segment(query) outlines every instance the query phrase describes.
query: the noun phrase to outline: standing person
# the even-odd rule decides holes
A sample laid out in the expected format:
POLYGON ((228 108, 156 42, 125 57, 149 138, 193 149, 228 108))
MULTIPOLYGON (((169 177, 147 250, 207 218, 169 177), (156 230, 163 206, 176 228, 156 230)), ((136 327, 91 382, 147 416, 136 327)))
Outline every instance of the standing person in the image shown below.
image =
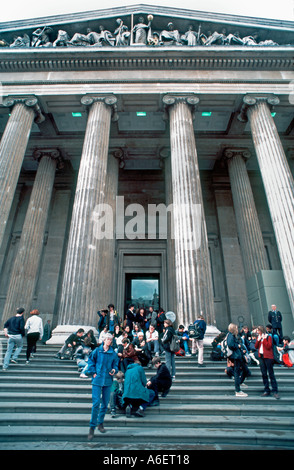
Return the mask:
POLYGON ((233 354, 229 358, 233 359, 234 365, 233 371, 234 375, 235 387, 235 393, 236 397, 247 397, 248 395, 242 391, 241 392, 240 386, 244 381, 247 375, 248 370, 244 362, 242 350, 243 345, 241 340, 238 340, 238 326, 232 323, 228 327, 227 345, 231 350, 233 354))
POLYGON ((273 328, 273 334, 278 334, 279 338, 279 343, 282 344, 283 333, 282 330, 282 315, 280 311, 278 311, 276 305, 271 305, 271 311, 268 312, 268 320, 271 324, 273 328))
POLYGON ((4 357, 3 366, 3 371, 7 370, 14 347, 16 347, 11 362, 16 363, 23 346, 23 338, 25 334, 25 330, 24 328, 25 324, 24 319, 24 315, 25 310, 22 308, 18 308, 16 311, 16 315, 10 318, 5 322, 4 327, 4 333, 8 340, 7 349, 6 353, 4 357))
POLYGON ((164 320, 164 331, 165 329, 162 339, 162 344, 165 351, 166 365, 171 375, 173 380, 175 380, 176 369, 175 368, 175 353, 170 350, 170 345, 173 335, 175 335, 175 331, 173 327, 172 321, 168 319, 164 320))
POLYGON ((26 363, 28 364, 32 355, 32 353, 36 353, 36 344, 39 339, 43 337, 43 324, 42 320, 39 316, 40 312, 36 309, 35 309, 30 312, 30 316, 27 320, 25 325, 25 329, 27 333, 27 342, 26 359, 26 363))
POLYGON ((108 315, 108 320, 109 332, 114 334, 115 326, 120 325, 120 322, 119 317, 117 313, 113 304, 109 304, 108 307, 109 310, 108 315))
POLYGON ((47 320, 47 322, 44 327, 44 331, 42 339, 42 343, 45 344, 46 344, 46 341, 50 339, 52 337, 51 328, 51 321, 49 320, 47 320))
POLYGON ((113 336, 111 334, 107 334, 103 344, 96 348, 89 357, 88 362, 87 375, 92 375, 92 407, 90 425, 88 437, 89 442, 93 439, 95 429, 98 423, 98 429, 101 433, 105 433, 104 422, 104 418, 107 411, 108 405, 110 399, 113 377, 118 371, 118 364, 119 360, 117 355, 112 347, 113 336))
POLYGON ((126 326, 129 326, 131 332, 134 327, 134 322, 136 322, 136 315, 134 311, 135 306, 134 304, 130 304, 128 308, 128 310, 126 314, 126 326))
POLYGON ((197 338, 192 338, 192 354, 196 354, 196 347, 198 350, 198 367, 205 367, 204 363, 203 365, 204 359, 204 337, 206 330, 206 324, 203 317, 202 312, 198 317, 194 324, 197 328, 198 336, 197 338))
POLYGON ((108 310, 106 309, 102 309, 96 312, 99 317, 97 327, 99 334, 103 331, 106 326, 108 329, 108 310))
POLYGON ((264 391, 262 395, 264 397, 270 396, 269 379, 270 379, 273 394, 276 399, 280 398, 278 394, 278 387, 275 376, 274 371, 274 364, 273 341, 272 336, 268 334, 263 326, 257 327, 257 332, 258 336, 255 345, 256 349, 258 349, 259 363, 263 381, 264 387, 264 391))

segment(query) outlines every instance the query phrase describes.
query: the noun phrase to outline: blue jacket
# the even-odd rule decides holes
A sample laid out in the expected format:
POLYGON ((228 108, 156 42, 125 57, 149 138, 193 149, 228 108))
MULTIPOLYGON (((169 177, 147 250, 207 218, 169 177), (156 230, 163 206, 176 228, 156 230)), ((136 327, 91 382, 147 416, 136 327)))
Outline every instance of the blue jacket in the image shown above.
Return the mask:
POLYGON ((201 337, 197 338, 201 340, 205 337, 204 336, 206 331, 206 324, 204 320, 200 319, 201 320, 197 320, 193 323, 196 324, 198 324, 198 327, 201 333, 201 337))
POLYGON ((109 375, 109 373, 113 368, 117 374, 118 370, 119 358, 111 346, 107 351, 105 351, 102 344, 93 351, 88 360, 88 365, 87 374, 92 375, 97 374, 95 378, 92 378, 92 385, 107 386, 111 386, 113 381, 113 376, 109 375))
POLYGON ((240 346, 241 343, 238 340, 233 334, 229 332, 227 338, 227 344, 228 346, 233 352, 231 356, 232 359, 242 359, 242 352, 240 346))

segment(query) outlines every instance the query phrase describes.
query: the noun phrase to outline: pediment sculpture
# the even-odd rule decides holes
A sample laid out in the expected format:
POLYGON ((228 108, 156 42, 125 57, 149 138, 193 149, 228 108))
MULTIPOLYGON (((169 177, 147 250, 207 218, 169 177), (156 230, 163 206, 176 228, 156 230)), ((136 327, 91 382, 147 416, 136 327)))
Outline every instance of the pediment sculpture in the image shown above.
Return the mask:
POLYGON ((70 37, 69 33, 62 29, 54 32, 53 27, 49 26, 41 27, 32 32, 31 37, 27 34, 19 35, 16 34, 12 42, 9 43, 6 39, 0 38, 0 47, 20 48, 69 47, 91 47, 96 46, 103 47, 107 46, 116 47, 139 45, 156 47, 165 46, 200 46, 207 47, 219 45, 226 46, 276 46, 279 44, 270 39, 259 41, 257 34, 242 37, 239 31, 229 32, 224 28, 219 31, 202 31, 202 24, 195 29, 192 24, 188 27, 187 31, 180 32, 172 21, 168 21, 166 29, 160 30, 152 30, 153 15, 147 15, 147 22, 141 14, 136 24, 132 26, 131 31, 121 18, 116 18, 116 27, 113 32, 105 29, 103 25, 98 25, 98 32, 94 31, 88 27, 84 33, 76 32, 70 37))

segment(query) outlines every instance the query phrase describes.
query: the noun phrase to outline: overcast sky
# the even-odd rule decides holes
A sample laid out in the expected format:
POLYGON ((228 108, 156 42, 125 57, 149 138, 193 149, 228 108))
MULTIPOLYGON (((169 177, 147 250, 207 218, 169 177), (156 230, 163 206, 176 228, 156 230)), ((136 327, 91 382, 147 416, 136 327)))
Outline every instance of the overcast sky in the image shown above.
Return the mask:
POLYGON ((283 19, 293 21, 294 19, 294 0, 247 0, 243 1, 229 0, 144 0, 83 0, 82 2, 79 0, 26 0, 7 0, 2 2, 0 14, 0 22, 56 15, 70 13, 104 9, 113 7, 135 5, 140 4, 179 8, 220 13, 225 13, 246 16, 265 18, 283 19))

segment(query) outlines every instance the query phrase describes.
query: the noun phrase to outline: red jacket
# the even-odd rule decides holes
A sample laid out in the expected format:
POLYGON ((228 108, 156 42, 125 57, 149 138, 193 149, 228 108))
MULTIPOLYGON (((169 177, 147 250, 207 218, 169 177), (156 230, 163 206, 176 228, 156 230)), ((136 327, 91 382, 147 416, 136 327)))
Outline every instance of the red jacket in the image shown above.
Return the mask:
POLYGON ((263 339, 263 342, 257 339, 255 344, 255 348, 258 349, 258 355, 260 358, 260 349, 262 343, 263 345, 263 357, 266 359, 274 359, 273 349, 272 344, 272 338, 269 334, 267 337, 263 339))

